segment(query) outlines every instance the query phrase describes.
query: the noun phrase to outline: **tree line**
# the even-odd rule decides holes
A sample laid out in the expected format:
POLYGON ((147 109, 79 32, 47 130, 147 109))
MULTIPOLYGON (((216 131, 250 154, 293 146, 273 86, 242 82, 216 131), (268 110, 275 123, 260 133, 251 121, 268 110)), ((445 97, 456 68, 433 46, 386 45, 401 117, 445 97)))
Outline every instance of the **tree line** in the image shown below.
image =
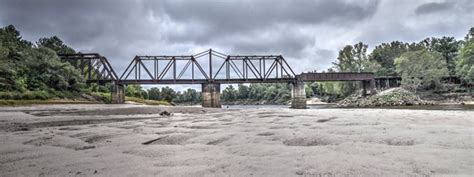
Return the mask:
MULTIPOLYGON (((459 78, 463 86, 471 86, 474 82, 474 26, 468 32, 463 40, 457 40, 453 37, 444 36, 440 38, 433 37, 425 39, 419 42, 410 43, 398 41, 394 41, 377 45, 371 53, 367 54, 368 45, 361 42, 354 45, 347 45, 339 51, 338 57, 331 68, 326 72, 358 72, 363 71, 370 72, 374 72, 376 76, 401 76, 403 86, 414 91, 421 90, 447 91, 441 81, 445 78, 459 78)), ((343 95, 347 95, 353 92, 357 87, 357 83, 340 83, 336 85, 341 89, 343 95)))

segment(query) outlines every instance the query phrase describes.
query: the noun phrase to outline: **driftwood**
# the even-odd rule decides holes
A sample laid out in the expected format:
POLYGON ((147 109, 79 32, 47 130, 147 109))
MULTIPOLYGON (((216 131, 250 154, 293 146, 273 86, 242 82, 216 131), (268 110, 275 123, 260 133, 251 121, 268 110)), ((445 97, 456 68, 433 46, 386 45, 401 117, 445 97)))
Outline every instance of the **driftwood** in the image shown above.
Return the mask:
POLYGON ((167 137, 170 135, 165 135, 167 136, 163 136, 152 140, 147 141, 142 143, 142 145, 148 145, 154 142, 167 137))

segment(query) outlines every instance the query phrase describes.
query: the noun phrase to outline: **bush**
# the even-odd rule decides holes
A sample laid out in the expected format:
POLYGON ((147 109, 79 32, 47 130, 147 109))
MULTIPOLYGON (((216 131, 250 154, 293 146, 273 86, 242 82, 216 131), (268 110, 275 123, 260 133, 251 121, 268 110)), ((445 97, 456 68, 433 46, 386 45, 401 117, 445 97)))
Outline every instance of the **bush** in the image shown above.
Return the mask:
POLYGON ((0 99, 7 100, 11 99, 15 99, 15 97, 20 93, 16 92, 0 92, 0 99))
POLYGON ((94 92, 90 94, 95 97, 97 99, 102 101, 107 104, 108 104, 112 103, 111 94, 109 93, 98 92, 94 92))
POLYGON ((44 100, 52 98, 54 96, 49 93, 45 91, 29 91, 21 93, 21 99, 30 100, 35 100, 33 99, 40 100, 44 100))
POLYGON ((17 100, 21 99, 26 100, 44 100, 48 99, 53 98, 53 95, 45 91, 27 91, 22 93, 18 92, 0 92, 0 99, 9 100, 17 100))

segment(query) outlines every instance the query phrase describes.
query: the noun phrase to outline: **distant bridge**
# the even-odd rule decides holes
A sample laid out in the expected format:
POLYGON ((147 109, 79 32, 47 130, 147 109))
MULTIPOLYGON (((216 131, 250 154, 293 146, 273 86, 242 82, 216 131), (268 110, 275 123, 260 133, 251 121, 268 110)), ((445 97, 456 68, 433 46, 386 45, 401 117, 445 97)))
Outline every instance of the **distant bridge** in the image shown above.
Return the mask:
POLYGON ((114 70, 106 58, 96 53, 89 53, 67 54, 60 55, 61 59, 69 62, 81 71, 87 83, 113 83, 112 94, 113 103, 124 103, 124 85, 135 84, 202 84, 203 107, 221 107, 220 100, 220 84, 257 83, 288 83, 293 85, 292 90, 292 108, 306 108, 306 97, 304 87, 304 82, 325 81, 362 81, 362 95, 371 94, 375 93, 376 81, 374 73, 366 72, 309 73, 295 74, 282 55, 228 55, 209 49, 209 50, 193 55, 170 56, 166 55, 158 56, 135 56, 124 72, 119 77, 114 70))

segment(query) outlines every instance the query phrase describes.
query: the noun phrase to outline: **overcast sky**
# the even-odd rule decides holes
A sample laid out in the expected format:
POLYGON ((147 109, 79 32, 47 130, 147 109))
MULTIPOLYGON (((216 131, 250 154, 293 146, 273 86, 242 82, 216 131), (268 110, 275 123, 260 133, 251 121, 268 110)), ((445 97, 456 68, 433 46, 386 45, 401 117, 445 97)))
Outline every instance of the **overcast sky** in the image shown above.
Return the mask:
POLYGON ((191 0, 149 1, 91 0, 0 0, 0 25, 4 26, 14 24, 26 40, 35 41, 41 37, 58 36, 69 45, 82 52, 97 52, 107 57, 119 75, 135 55, 183 55, 196 53, 211 48, 227 54, 282 54, 297 73, 313 70, 323 70, 328 68, 337 56, 337 52, 345 45, 361 41, 368 44, 370 49, 379 43, 397 40, 409 42, 417 42, 427 37, 453 36, 461 40, 466 35, 469 28, 474 26, 474 0, 339 0, 299 0, 295 1, 285 0, 191 0))

